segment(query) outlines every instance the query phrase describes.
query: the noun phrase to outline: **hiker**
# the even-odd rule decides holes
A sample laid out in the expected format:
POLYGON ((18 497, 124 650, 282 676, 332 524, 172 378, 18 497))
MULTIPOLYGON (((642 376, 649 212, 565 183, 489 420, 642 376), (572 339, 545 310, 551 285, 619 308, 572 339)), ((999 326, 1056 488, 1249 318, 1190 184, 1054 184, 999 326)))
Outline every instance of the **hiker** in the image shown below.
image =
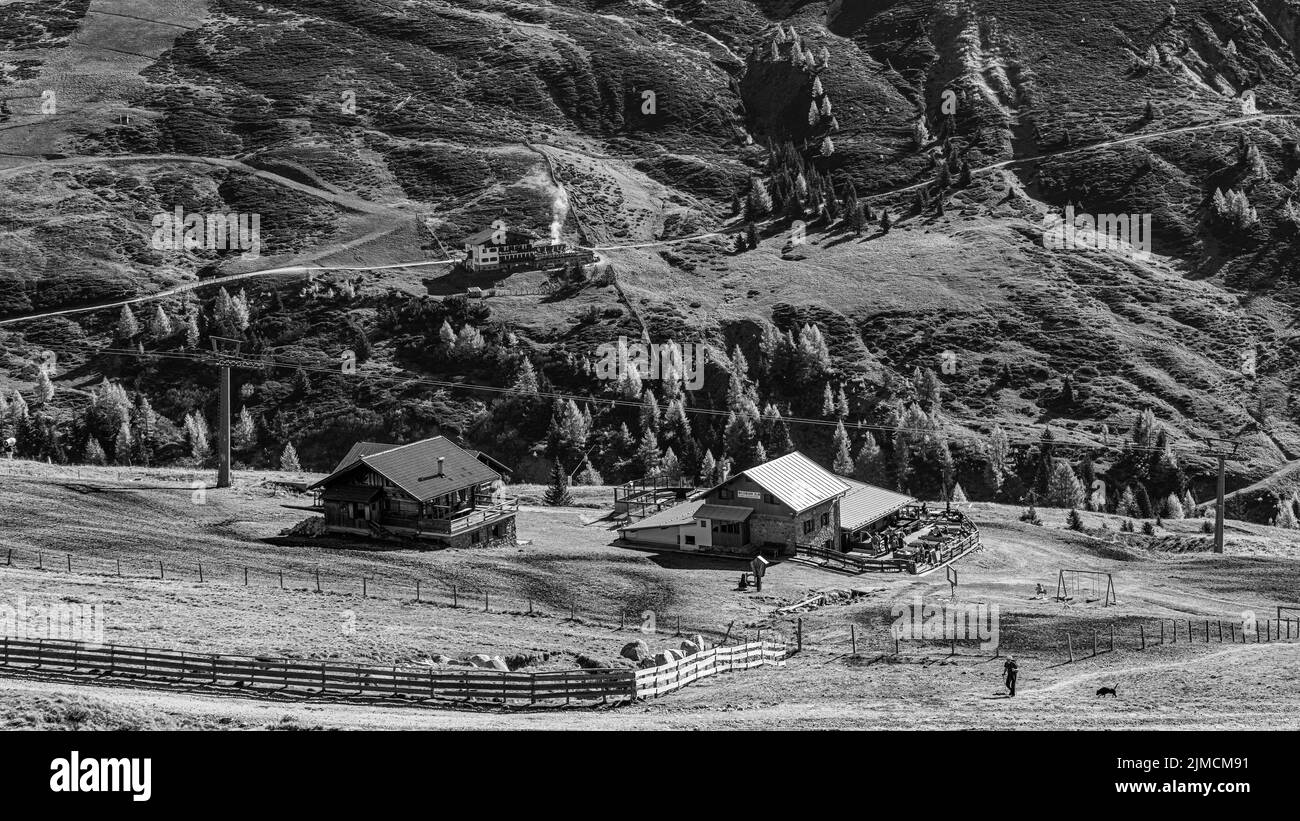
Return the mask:
POLYGON ((1018 671, 1018 666, 1013 656, 1009 656, 1004 664, 1005 678, 1005 685, 1009 691, 1009 695, 1014 697, 1015 693, 1015 688, 1018 671))
POLYGON ((1047 591, 1045 587, 1040 583, 1036 583, 1036 595, 1046 595, 1047 591))
POLYGON ((765 570, 768 563, 761 555, 757 555, 750 564, 753 571, 756 592, 762 592, 762 581, 765 570))

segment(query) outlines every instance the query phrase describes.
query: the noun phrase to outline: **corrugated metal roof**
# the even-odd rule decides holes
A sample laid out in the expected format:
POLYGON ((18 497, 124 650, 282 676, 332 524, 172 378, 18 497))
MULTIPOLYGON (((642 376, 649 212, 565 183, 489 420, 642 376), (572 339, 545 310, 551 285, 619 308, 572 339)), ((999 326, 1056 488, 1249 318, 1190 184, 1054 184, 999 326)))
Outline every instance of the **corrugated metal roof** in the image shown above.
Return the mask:
MULTIPOLYGON (((327 486, 339 476, 363 463, 382 475, 418 501, 424 501, 474 485, 490 482, 501 477, 469 452, 459 447, 444 437, 439 436, 401 446, 393 446, 381 451, 363 454, 349 463, 345 462, 333 473, 311 487, 327 486), (438 475, 438 456, 444 459, 442 475, 438 475)), ((359 443, 352 448, 358 450, 375 443, 359 443)))
POLYGON ((732 506, 713 504, 704 504, 694 515, 696 519, 706 519, 724 521, 744 521, 754 512, 751 508, 740 506, 732 506))
POLYGON ((840 520, 841 528, 851 530, 864 526, 888 515, 905 505, 915 503, 916 499, 909 496, 850 479, 842 479, 850 487, 850 491, 840 502, 840 520))
POLYGON ((846 493, 850 489, 846 483, 797 451, 741 472, 797 513, 846 493))
POLYGON ((705 503, 701 500, 686 502, 658 512, 637 522, 623 526, 620 530, 636 530, 660 527, 670 527, 693 523, 695 519, 695 514, 705 503))

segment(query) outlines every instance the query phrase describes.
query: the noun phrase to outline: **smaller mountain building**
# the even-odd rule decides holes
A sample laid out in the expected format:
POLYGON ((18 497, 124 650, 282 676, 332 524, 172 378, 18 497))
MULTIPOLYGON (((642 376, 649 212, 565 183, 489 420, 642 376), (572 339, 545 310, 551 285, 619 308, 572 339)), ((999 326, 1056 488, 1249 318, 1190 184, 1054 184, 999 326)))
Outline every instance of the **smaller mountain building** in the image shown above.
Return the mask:
POLYGON ((480 452, 464 449, 445 437, 439 436, 404 445, 356 442, 330 475, 307 488, 317 496, 313 508, 324 515, 327 532, 383 539, 418 539, 435 546, 456 547, 515 543, 518 501, 503 492, 508 468, 480 452))
POLYGON ((595 255, 585 249, 575 248, 564 242, 540 239, 533 231, 486 228, 466 238, 464 244, 465 258, 464 267, 471 272, 504 274, 530 270, 550 270, 595 262, 595 255))

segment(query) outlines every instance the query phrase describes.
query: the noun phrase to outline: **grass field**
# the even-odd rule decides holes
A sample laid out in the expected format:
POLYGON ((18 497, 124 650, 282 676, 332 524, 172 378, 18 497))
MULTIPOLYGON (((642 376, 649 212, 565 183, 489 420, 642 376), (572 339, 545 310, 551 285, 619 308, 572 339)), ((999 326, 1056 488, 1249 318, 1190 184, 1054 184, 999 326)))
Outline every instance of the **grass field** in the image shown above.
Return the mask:
POLYGON ((0 567, 0 602, 103 604, 107 641, 191 650, 412 663, 483 652, 508 657, 525 669, 572 669, 581 655, 612 662, 625 642, 644 637, 655 650, 676 645, 676 623, 739 635, 792 638, 800 617, 805 648, 784 666, 709 678, 656 701, 602 711, 461 711, 275 702, 156 689, 111 688, 26 678, 0 678, 7 705, 0 722, 10 727, 414 727, 735 728, 1132 727, 1295 728, 1287 682, 1300 655, 1297 643, 1204 644, 1202 620, 1239 623, 1245 610, 1269 618, 1277 604, 1291 604, 1300 576, 1300 532, 1229 522, 1226 555, 1210 555, 1198 520, 1179 520, 1153 538, 1118 533, 1117 518, 1085 513, 1086 534, 1066 530, 1063 512, 1043 509, 1044 526, 1020 523, 1017 508, 977 503, 967 509, 981 528, 984 550, 958 563, 958 601, 998 607, 1000 655, 1015 654, 1021 666, 1020 690, 1013 700, 1002 695, 1001 659, 966 642, 949 659, 946 645, 905 642, 895 659, 888 627, 895 602, 946 600, 950 588, 942 571, 921 576, 849 576, 793 562, 771 568, 762 594, 736 591, 740 563, 659 556, 607 546, 613 536, 599 509, 523 506, 519 520, 520 546, 487 550, 410 551, 277 545, 276 535, 308 514, 280 506, 298 501, 267 484, 285 475, 238 473, 235 489, 206 491, 205 505, 192 504, 189 473, 163 470, 70 469, 15 462, 0 472, 0 551, 15 550, 13 567, 0 567), (1062 566, 1112 572, 1119 604, 1106 608, 1081 593, 1069 605, 1033 595, 1037 583, 1053 591, 1062 566), (1156 618, 1195 620, 1195 641, 1138 649, 1137 624, 1154 625, 1156 618), (1119 626, 1116 652, 1087 657, 1092 629, 1106 630, 1119 626), (826 604, 791 616, 774 611, 823 591, 843 591, 826 604), (1099 700, 1092 693, 1101 685, 1118 687, 1119 698, 1099 700), (1067 665, 1065 632, 1071 632, 1079 659, 1067 665), (459 609, 449 607, 448 586, 465 591, 459 609), (647 611, 655 613, 657 635, 640 630, 647 611), (415 603, 412 579, 425 579, 424 603, 415 603), (320 567, 324 592, 315 593, 313 572, 320 567), (243 586, 244 565, 253 568, 250 586, 243 586), (859 655, 850 656, 851 626, 859 655), (287 570, 284 591, 275 573, 287 570), (30 561, 40 550, 43 570, 30 561))

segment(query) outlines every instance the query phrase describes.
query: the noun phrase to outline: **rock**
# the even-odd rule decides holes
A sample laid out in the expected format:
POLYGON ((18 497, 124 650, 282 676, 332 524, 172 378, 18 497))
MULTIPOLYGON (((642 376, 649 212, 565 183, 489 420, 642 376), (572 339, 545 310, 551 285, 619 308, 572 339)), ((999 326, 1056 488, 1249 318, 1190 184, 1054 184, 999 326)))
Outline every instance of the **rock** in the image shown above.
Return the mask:
POLYGON ((683 656, 687 656, 694 655, 700 652, 700 648, 692 641, 689 640, 680 642, 680 651, 683 656))
POLYGON ((683 659, 682 653, 676 650, 671 649, 667 649, 656 655, 655 660, 658 665, 670 664, 683 659))
POLYGON ((645 658, 637 662, 637 667, 643 669, 652 668, 658 666, 655 658, 645 658))
POLYGON ((437 664, 444 665, 452 662, 452 659, 445 655, 439 654, 432 657, 432 663, 437 664))
POLYGON ((620 652, 620 656, 631 660, 638 663, 645 659, 654 658, 647 644, 641 640, 637 640, 624 646, 620 652))
POLYGON ((700 652, 702 652, 708 649, 708 645, 702 635, 697 634, 690 638, 692 642, 698 647, 700 652))
POLYGON ((489 656, 485 654, 477 654, 470 657, 469 664, 475 667, 485 669, 492 669, 502 671, 508 671, 509 669, 504 660, 499 656, 489 656))
POLYGON ((578 654, 575 660, 579 667, 586 669, 607 669, 608 665, 604 662, 584 654, 578 654))

